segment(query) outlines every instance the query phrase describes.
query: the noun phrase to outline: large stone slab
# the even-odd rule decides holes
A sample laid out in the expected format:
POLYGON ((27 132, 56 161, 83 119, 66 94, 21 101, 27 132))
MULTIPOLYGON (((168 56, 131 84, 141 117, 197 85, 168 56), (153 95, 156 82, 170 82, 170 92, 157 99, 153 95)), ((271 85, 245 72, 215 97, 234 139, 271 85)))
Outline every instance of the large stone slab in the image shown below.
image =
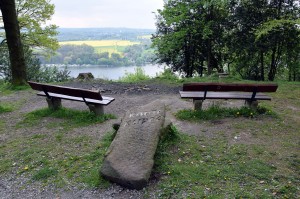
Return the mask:
POLYGON ((154 157, 158 143, 161 131, 164 125, 165 117, 165 105, 158 101, 153 102, 153 103, 128 111, 123 119, 119 129, 112 143, 108 150, 101 169, 101 173, 104 178, 128 188, 135 189, 141 189, 146 186, 154 163, 154 157))

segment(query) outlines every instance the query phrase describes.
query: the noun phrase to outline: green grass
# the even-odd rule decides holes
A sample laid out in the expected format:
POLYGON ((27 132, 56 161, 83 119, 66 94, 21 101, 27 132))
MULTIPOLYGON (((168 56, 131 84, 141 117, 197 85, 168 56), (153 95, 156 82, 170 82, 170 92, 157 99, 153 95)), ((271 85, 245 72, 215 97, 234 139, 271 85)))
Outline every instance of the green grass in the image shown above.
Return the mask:
POLYGON ((133 73, 125 73, 125 75, 118 80, 121 82, 127 82, 129 83, 134 82, 138 82, 148 80, 151 78, 147 75, 146 75, 143 69, 139 67, 137 67, 136 69, 135 67, 135 72, 133 73))
POLYGON ((28 85, 20 86, 12 86, 11 84, 0 80, 0 95, 8 95, 13 93, 17 91, 26 90, 30 88, 28 85))
POLYGON ((58 174, 58 173, 57 169, 56 169, 49 167, 44 167, 46 168, 42 168, 35 172, 37 173, 33 174, 32 179, 35 180, 44 180, 52 176, 54 176, 58 174))
MULTIPOLYGON (((154 172, 159 178, 158 186, 160 191, 156 193, 157 197, 162 198, 272 198, 276 195, 276 198, 295 198, 298 192, 296 183, 299 183, 296 175, 288 178, 280 178, 281 170, 270 161, 273 156, 271 149, 267 148, 261 148, 265 153, 255 153, 256 148, 252 145, 242 144, 229 144, 226 137, 220 136, 213 138, 188 136, 179 132, 174 127, 168 138, 161 140, 155 158, 155 168, 154 172)), ((285 173, 284 175, 289 176, 290 174, 285 173)))
POLYGON ((0 104, 0 114, 3 113, 9 112, 13 111, 13 109, 12 105, 4 104, 0 104))
POLYGON ((176 116, 178 119, 191 121, 210 120, 226 118, 231 117, 244 117, 253 118, 264 115, 272 116, 276 116, 276 114, 272 111, 264 107, 259 107, 255 110, 251 109, 247 107, 235 108, 229 108, 221 107, 214 105, 216 106, 212 106, 205 110, 181 110, 176 113, 176 116))
MULTIPOLYGON (((91 187, 106 187, 110 184, 99 176, 99 169, 102 163, 104 155, 115 134, 114 132, 107 133, 103 138, 100 134, 98 139, 86 132, 79 133, 73 135, 73 129, 93 125, 116 117, 108 114, 101 116, 96 116, 92 113, 85 111, 72 110, 64 108, 55 111, 47 108, 30 112, 24 116, 24 120, 17 124, 16 128, 29 128, 40 126, 40 131, 33 132, 29 135, 18 135, 0 145, 0 173, 13 171, 19 174, 26 175, 34 181, 40 181, 46 184, 52 183, 59 187, 64 187, 71 184, 76 185, 84 184, 91 187), (52 130, 51 134, 46 134, 41 130, 45 127, 52 130), (48 122, 50 117, 55 120, 52 122, 48 122)), ((6 124, 1 122, 0 128, 6 124)))
POLYGON ((46 184, 52 183, 58 187, 63 187, 71 185, 79 185, 82 183, 90 187, 106 187, 110 184, 99 175, 99 171, 105 154, 115 134, 113 131, 105 134, 103 138, 98 140, 93 137, 86 135, 82 135, 76 136, 68 134, 64 135, 63 139, 58 141, 55 134, 51 134, 47 135, 39 134, 32 136, 25 136, 17 138, 4 144, 0 144, 0 173, 11 171, 27 176, 34 181, 40 181, 46 184))
POLYGON ((68 128, 66 129, 79 127, 86 126, 96 123, 101 123, 109 119, 113 119, 117 118, 113 115, 109 114, 105 114, 100 116, 96 116, 95 114, 88 111, 82 111, 64 108, 62 108, 58 110, 53 110, 48 108, 44 108, 44 109, 37 110, 29 113, 25 116, 24 120, 20 122, 17 126, 21 128, 21 127, 26 126, 32 126, 38 124, 42 119, 47 117, 51 117, 64 120, 60 123, 56 121, 48 123, 47 126, 49 128, 53 128, 61 126, 61 127, 65 127, 68 128))

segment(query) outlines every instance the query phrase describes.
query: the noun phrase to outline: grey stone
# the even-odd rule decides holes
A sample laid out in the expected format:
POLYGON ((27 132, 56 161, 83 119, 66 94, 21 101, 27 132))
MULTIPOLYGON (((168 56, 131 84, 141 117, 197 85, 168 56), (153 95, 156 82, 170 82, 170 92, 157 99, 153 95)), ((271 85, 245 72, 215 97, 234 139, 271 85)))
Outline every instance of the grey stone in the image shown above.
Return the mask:
POLYGON ((77 78, 77 79, 81 79, 85 80, 94 79, 94 77, 92 73, 90 72, 86 73, 79 73, 78 77, 77 78))
POLYGON ((149 179, 154 162, 154 158, 160 135, 165 124, 165 105, 158 101, 153 102, 153 103, 127 111, 125 116, 123 119, 119 129, 105 156, 103 164, 101 168, 101 173, 104 178, 128 188, 135 189, 141 189, 145 187, 149 179))
POLYGON ((60 98, 46 98, 46 100, 48 104, 49 109, 57 110, 58 109, 62 107, 61 100, 60 98))

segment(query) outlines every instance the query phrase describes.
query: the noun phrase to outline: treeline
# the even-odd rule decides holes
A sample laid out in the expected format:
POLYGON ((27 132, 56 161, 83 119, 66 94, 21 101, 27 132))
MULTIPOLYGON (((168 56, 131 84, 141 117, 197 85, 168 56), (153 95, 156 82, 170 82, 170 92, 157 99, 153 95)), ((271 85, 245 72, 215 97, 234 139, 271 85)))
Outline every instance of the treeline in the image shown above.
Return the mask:
POLYGON ((107 52, 97 53, 93 47, 85 44, 81 45, 63 45, 57 50, 56 55, 51 57, 48 60, 44 57, 40 57, 41 62, 44 64, 55 64, 78 65, 88 65, 86 64, 95 65, 118 66, 142 65, 146 64, 151 63, 154 58, 154 52, 150 48, 149 44, 143 43, 144 44, 130 46, 126 47, 124 51, 124 56, 118 53, 111 53, 107 52))
POLYGON ((245 79, 274 81, 276 75, 291 80, 300 80, 300 28, 299 30, 300 5, 298 0, 222 0, 218 1, 174 0, 165 1, 164 8, 158 12, 156 25, 158 29, 152 39, 156 52, 158 58, 158 62, 165 63, 171 67, 173 71, 180 71, 184 76, 189 77, 198 74, 201 76, 205 74, 211 74, 215 71, 222 72, 225 70, 227 72, 238 74, 245 79))

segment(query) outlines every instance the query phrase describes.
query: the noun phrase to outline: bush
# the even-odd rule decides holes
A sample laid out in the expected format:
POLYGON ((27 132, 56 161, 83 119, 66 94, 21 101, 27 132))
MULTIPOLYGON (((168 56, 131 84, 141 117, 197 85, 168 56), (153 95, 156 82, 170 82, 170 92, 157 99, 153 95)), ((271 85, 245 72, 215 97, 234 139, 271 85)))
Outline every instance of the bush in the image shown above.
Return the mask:
POLYGON ((158 74, 157 73, 157 78, 165 80, 168 80, 175 81, 179 79, 179 77, 174 74, 170 68, 164 68, 164 71, 162 73, 158 74))
POLYGON ((124 77, 121 77, 119 80, 119 81, 124 82, 136 82, 145 80, 149 80, 150 78, 149 76, 145 74, 145 72, 142 68, 138 67, 136 69, 135 67, 135 72, 133 73, 128 73, 126 72, 124 77))
MULTIPOLYGON (((46 67, 41 66, 40 60, 35 56, 30 48, 25 46, 24 49, 25 60, 27 68, 26 69, 27 80, 35 81, 40 82, 60 82, 68 80, 70 78, 69 73, 70 75, 70 71, 68 71, 66 67, 64 70, 60 70, 56 67, 46 67)), ((8 50, 6 47, 2 47, 1 49, 0 47, 0 77, 1 77, 7 82, 11 82, 12 78, 10 63, 8 57, 9 57, 8 50)))

